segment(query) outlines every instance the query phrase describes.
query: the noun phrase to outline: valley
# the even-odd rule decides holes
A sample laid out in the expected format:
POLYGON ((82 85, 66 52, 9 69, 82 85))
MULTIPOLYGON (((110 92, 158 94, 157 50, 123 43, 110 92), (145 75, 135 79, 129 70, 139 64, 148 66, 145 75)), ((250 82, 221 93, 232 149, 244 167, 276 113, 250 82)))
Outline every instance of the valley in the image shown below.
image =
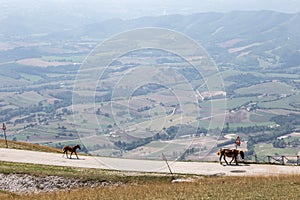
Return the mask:
POLYGON ((0 121, 6 123, 8 139, 40 144, 60 148, 66 144, 82 144, 84 153, 108 157, 160 160, 163 152, 170 160, 217 160, 215 153, 221 147, 234 148, 234 139, 238 134, 242 139, 242 148, 248 152, 248 160, 255 155, 264 160, 269 155, 299 155, 300 137, 299 138, 300 93, 299 56, 299 29, 295 28, 299 14, 285 14, 266 11, 246 12, 214 13, 203 13, 191 15, 150 17, 145 25, 145 18, 129 20, 111 20, 80 26, 71 30, 56 30, 45 35, 30 34, 26 35, 1 34, 0 42, 0 121), (128 41, 111 40, 112 44, 117 43, 119 49, 109 48, 102 52, 99 47, 109 36, 128 30, 146 27, 153 26, 178 31, 196 41, 203 49, 200 56, 184 54, 185 57, 165 50, 172 47, 179 52, 185 52, 189 47, 183 40, 178 42, 176 46, 169 46, 170 36, 157 39, 156 43, 149 41, 141 41, 147 45, 158 44, 164 48, 139 48, 121 55, 105 66, 100 65, 121 49, 126 49, 135 37, 128 37, 128 41), (275 20, 267 20, 260 24, 255 21, 271 17, 275 20), (196 67, 192 64, 200 61, 205 64, 196 67), (214 63, 216 68, 204 68, 214 63), (177 19, 176 23, 171 26, 173 19, 177 19), (100 60, 97 53, 101 54, 100 60))

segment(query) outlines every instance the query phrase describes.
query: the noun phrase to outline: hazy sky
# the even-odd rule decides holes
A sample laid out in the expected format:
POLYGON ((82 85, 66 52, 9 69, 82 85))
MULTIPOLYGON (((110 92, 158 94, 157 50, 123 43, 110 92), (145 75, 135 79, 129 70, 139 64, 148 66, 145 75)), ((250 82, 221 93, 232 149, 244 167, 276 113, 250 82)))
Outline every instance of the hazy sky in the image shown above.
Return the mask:
POLYGON ((205 12, 229 12, 235 10, 270 10, 288 13, 300 13, 300 0, 0 0, 0 22, 3 21, 14 18, 16 22, 28 21, 32 20, 45 19, 48 21, 57 19, 59 20, 68 18, 73 19, 78 23, 86 24, 109 19, 114 18, 128 19, 137 18, 143 16, 154 16, 176 14, 189 14, 205 12))
MULTIPOLYGON (((154 8, 158 8, 161 9, 161 12, 200 12, 217 11, 226 12, 234 10, 274 10, 284 12, 300 12, 300 0, 109 0, 108 2, 113 2, 114 5, 118 4, 121 6, 127 7, 129 4, 133 7, 138 7, 142 10, 150 10, 154 8)), ((101 2, 107 2, 106 0, 101 2)))
POLYGON ((300 12, 300 0, 83 0, 6 0, 0 0, 0 12, 3 15, 11 13, 12 17, 16 13, 24 12, 25 14, 37 12, 38 13, 46 13, 59 14, 55 11, 59 11, 63 13, 70 13, 74 15, 81 15, 85 17, 92 18, 99 15, 102 19, 113 18, 124 18, 122 19, 135 18, 145 16, 176 14, 187 14, 203 12, 228 12, 234 10, 271 10, 291 13, 300 12))

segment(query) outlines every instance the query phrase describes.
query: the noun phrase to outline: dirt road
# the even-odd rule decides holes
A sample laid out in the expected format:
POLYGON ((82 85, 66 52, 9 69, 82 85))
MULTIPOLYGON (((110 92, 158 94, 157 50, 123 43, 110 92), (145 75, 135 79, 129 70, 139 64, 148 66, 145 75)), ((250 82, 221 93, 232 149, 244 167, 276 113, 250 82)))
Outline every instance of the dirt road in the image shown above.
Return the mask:
MULTIPOLYGON (((128 159, 121 159, 101 157, 91 156, 80 156, 79 159, 68 159, 61 154, 29 151, 0 148, 0 160, 3 161, 30 163, 63 166, 67 166, 88 168, 111 169, 126 171, 153 172, 169 172, 165 161, 140 160, 128 159)), ((300 166, 265 165, 253 164, 247 165, 243 164, 237 165, 239 166, 231 165, 223 166, 218 163, 204 162, 168 162, 173 173, 191 174, 208 175, 221 175, 234 176, 257 175, 268 175, 291 174, 300 174, 300 166)))

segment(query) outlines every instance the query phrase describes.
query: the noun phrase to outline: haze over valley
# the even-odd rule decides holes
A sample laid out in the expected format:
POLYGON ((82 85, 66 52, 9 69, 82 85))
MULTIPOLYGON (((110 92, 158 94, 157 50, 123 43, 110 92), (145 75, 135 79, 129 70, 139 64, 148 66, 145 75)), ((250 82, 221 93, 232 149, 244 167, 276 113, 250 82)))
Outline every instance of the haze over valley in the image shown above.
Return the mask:
POLYGON ((197 3, 184 6, 180 2, 172 4, 168 1, 157 6, 152 6, 147 9, 134 1, 112 5, 105 1, 102 5, 97 4, 92 0, 89 4, 66 1, 57 1, 46 8, 42 2, 28 1, 28 4, 15 4, 16 0, 1 6, 0 24, 2 28, 0 34, 0 121, 7 124, 8 139, 36 143, 60 148, 67 144, 82 144, 84 152, 97 155, 122 158, 161 159, 162 152, 171 160, 216 160, 215 151, 222 147, 234 148, 233 141, 238 134, 242 139, 241 149, 245 149, 250 160, 255 155, 262 159, 269 155, 299 155, 300 137, 300 23, 300 13, 294 0, 280 8, 280 1, 275 1, 268 10, 269 5, 262 3, 263 8, 256 6, 255 1, 249 1, 248 7, 239 5, 234 1, 221 8, 213 7, 206 1, 201 5, 197 3), (132 50, 113 58, 108 66, 101 66, 117 52, 127 48, 132 50), (200 51, 184 53, 193 46, 184 41, 192 41, 199 46, 200 51), (141 40, 134 49, 131 42, 144 36, 153 40, 141 40), (167 49, 174 49, 178 52, 183 52, 184 56, 170 51, 167 49), (149 46, 149 48, 137 48, 141 46, 149 46), (102 6, 99 10, 94 5, 102 6), (102 73, 97 75, 99 68, 102 73), (104 44, 108 48, 102 49, 104 44))

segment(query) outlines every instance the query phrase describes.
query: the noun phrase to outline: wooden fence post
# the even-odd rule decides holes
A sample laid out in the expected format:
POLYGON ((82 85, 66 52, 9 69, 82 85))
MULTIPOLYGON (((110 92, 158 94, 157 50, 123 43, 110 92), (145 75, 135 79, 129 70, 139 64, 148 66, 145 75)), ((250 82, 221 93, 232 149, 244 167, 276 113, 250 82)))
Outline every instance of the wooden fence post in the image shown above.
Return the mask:
POLYGON ((285 159, 284 161, 285 156, 282 156, 282 165, 285 165, 285 159))
POLYGON ((7 149, 8 147, 8 145, 6 135, 6 126, 4 122, 2 128, 4 134, 6 146, 7 149))

